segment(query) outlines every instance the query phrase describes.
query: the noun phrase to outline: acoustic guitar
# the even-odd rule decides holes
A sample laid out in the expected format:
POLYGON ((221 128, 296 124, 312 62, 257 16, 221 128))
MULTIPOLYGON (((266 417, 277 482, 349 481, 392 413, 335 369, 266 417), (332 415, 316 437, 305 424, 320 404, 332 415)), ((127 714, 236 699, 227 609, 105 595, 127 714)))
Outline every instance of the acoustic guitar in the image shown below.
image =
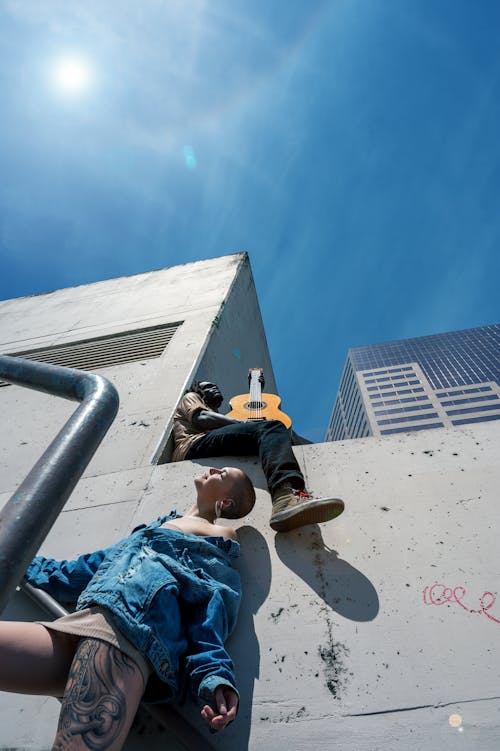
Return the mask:
POLYGON ((263 373, 263 369, 259 368, 251 368, 249 371, 249 393, 235 396, 228 400, 232 410, 226 415, 232 418, 244 420, 280 420, 287 428, 291 427, 292 422, 289 416, 279 409, 281 404, 281 399, 276 395, 268 393, 262 393, 263 373))

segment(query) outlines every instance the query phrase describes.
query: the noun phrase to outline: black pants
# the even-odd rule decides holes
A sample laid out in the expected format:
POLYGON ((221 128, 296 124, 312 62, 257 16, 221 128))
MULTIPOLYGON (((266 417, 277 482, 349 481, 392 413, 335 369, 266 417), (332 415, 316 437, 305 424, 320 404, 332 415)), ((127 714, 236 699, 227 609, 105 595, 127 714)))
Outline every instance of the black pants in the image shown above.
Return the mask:
POLYGON ((258 455, 271 493, 279 486, 287 483, 298 489, 304 489, 304 479, 292 450, 289 431, 281 422, 274 420, 253 421, 236 423, 209 431, 193 443, 186 455, 186 459, 208 458, 214 456, 241 456, 258 455))

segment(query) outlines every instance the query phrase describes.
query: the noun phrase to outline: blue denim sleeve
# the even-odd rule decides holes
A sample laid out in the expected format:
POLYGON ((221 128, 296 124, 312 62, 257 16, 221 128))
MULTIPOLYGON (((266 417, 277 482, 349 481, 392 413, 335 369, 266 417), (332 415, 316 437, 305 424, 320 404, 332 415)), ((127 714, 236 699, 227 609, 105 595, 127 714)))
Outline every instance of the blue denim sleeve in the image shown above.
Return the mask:
POLYGON ((65 560, 59 561, 41 556, 36 556, 29 565, 25 573, 26 580, 34 586, 48 593, 57 600, 63 602, 75 602, 92 578, 107 554, 107 550, 102 550, 83 555, 74 560, 65 560))
POLYGON ((219 592, 215 590, 205 609, 200 604, 197 608, 195 619, 191 621, 188 627, 190 642, 189 650, 186 660, 186 668, 191 680, 191 687, 193 694, 197 695, 202 702, 213 704, 215 688, 220 685, 226 685, 230 687, 238 694, 232 661, 224 646, 224 642, 228 635, 227 616, 223 600, 219 592))

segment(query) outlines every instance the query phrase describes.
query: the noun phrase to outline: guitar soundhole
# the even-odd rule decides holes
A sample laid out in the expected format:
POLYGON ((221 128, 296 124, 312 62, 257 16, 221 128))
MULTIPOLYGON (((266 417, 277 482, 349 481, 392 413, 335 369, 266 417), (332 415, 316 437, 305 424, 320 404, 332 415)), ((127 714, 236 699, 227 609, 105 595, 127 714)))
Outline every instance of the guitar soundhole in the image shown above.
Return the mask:
POLYGON ((259 401, 249 401, 244 404, 244 408, 246 409, 253 410, 264 409, 267 407, 267 403, 259 401))

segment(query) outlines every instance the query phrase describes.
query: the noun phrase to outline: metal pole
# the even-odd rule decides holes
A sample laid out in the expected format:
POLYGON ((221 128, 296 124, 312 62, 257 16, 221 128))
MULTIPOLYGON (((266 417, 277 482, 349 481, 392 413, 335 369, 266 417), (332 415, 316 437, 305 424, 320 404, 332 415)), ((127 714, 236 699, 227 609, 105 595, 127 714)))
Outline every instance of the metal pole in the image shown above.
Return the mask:
POLYGON ((81 403, 11 498, 0 512, 0 612, 2 612, 11 594, 21 579, 27 566, 39 548, 114 419, 118 408, 119 398, 115 387, 106 379, 98 375, 75 369, 3 355, 0 359, 0 377, 12 383, 37 390, 81 403))

